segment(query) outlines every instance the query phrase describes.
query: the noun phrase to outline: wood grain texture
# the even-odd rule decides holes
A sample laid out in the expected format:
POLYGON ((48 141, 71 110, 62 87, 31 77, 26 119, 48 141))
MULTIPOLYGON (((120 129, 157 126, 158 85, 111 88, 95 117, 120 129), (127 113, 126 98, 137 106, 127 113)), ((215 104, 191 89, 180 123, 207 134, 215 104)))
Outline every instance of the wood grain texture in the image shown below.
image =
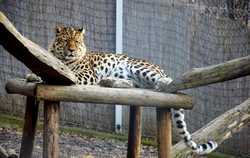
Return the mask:
POLYGON ((26 107, 25 114, 23 131, 22 138, 20 153, 20 158, 31 158, 33 149, 35 135, 37 122, 38 116, 39 105, 35 98, 33 97, 27 97, 26 102, 26 107))
POLYGON ((228 61, 224 63, 219 64, 201 68, 195 68, 185 73, 180 77, 173 81, 170 85, 166 85, 164 88, 164 91, 169 92, 173 92, 186 89, 198 87, 211 84, 230 80, 238 78, 249 75, 250 73, 250 56, 245 56, 247 57, 243 57, 228 61))
POLYGON ((59 158, 59 115, 60 107, 59 102, 47 101, 45 99, 44 104, 44 129, 43 135, 44 133, 43 140, 43 158, 59 158))
POLYGON ((171 114, 170 109, 157 108, 157 133, 158 151, 158 157, 161 158, 171 158, 172 140, 172 135, 171 118, 171 114))
POLYGON ((32 82, 26 82, 26 80, 24 79, 11 79, 6 83, 5 88, 6 92, 10 94, 22 94, 22 95, 35 97, 36 95, 36 90, 37 84, 32 82))
POLYGON ((122 88, 107 88, 96 86, 82 86, 77 85, 71 86, 63 86, 41 85, 37 85, 37 98, 43 100, 59 101, 80 102, 94 103, 117 104, 127 105, 142 106, 152 106, 174 108, 181 108, 188 109, 192 108, 192 98, 186 95, 182 94, 171 94, 156 92, 149 90, 145 89, 127 88, 126 89, 122 88))
POLYGON ((32 83, 27 83, 26 81, 17 79, 15 80, 11 80, 6 84, 6 88, 9 93, 26 95, 31 96, 35 96, 41 100, 59 101, 80 102, 96 103, 117 104, 127 105, 142 106, 152 106, 173 108, 177 108, 192 109, 192 99, 190 96, 183 94, 171 94, 159 92, 152 91, 147 89, 129 88, 108 88, 96 86, 87 86, 81 85, 65 86, 51 85, 47 85, 32 83))
POLYGON ((73 84, 76 82, 76 78, 69 68, 47 51, 38 45, 21 35, 11 23, 5 16, 1 11, 0 13, 0 44, 11 54, 23 63, 34 73, 41 77, 44 81, 48 81, 49 83, 60 84, 73 84))
POLYGON ((141 121, 142 107, 140 107, 130 106, 129 123, 128 141, 127 158, 138 158, 140 157, 141 145, 141 121))

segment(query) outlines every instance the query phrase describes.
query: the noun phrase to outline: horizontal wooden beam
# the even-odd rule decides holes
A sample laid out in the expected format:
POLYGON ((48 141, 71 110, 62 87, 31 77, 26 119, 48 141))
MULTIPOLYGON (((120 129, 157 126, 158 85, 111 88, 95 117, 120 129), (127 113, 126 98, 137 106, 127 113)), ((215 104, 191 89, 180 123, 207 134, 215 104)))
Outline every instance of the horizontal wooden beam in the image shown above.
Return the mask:
POLYGON ((93 103, 118 104, 126 105, 143 106, 150 106, 172 108, 177 108, 192 109, 192 98, 184 94, 170 94, 152 91, 147 89, 129 88, 110 88, 95 86, 89 86, 77 85, 69 86, 47 85, 31 83, 28 83, 22 80, 13 80, 8 81, 6 85, 6 91, 9 93, 21 94, 23 95, 34 96, 38 99, 42 100, 57 101, 82 102, 93 103))
POLYGON ((48 81, 48 83, 61 84, 72 84, 76 82, 76 77, 67 66, 66 66, 51 54, 47 51, 38 45, 21 35, 11 23, 4 15, 1 11, 0 13, 0 44, 11 54, 23 63, 33 72, 39 76, 45 81, 48 81))
POLYGON ((180 77, 175 80, 169 85, 165 85, 163 89, 167 92, 174 92, 180 90, 188 89, 215 83, 221 82, 238 78, 249 75, 250 73, 250 56, 245 56, 247 57, 243 57, 228 61, 227 62, 202 68, 195 68, 185 73, 180 77))
MULTIPOLYGON (((244 127, 246 127, 250 122, 250 98, 249 98, 241 104, 236 106, 230 110, 219 116, 213 120, 205 126, 194 133, 192 135, 193 140, 196 142, 204 142, 204 143, 208 140, 213 140, 220 144, 229 138, 234 134, 238 132, 244 127)), ((185 144, 182 140, 181 142, 178 143, 173 147, 172 158, 186 158, 191 157, 192 154, 190 150, 185 144)))

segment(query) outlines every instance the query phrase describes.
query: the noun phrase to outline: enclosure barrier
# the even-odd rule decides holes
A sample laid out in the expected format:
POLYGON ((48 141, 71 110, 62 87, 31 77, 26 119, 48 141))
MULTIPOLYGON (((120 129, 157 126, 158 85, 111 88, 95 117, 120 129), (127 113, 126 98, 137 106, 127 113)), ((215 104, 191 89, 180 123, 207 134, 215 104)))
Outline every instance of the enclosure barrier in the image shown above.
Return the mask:
MULTIPOLYGON (((71 71, 57 59, 49 54, 48 52, 29 40, 22 36, 0 11, 0 44, 10 53, 22 62, 36 74, 40 76, 46 84, 28 83, 22 80, 10 80, 6 85, 6 90, 10 93, 15 93, 22 94, 27 96, 24 127, 20 155, 21 158, 28 158, 32 156, 33 145, 38 114, 38 108, 37 99, 44 99, 44 133, 43 158, 55 158, 59 157, 59 150, 58 139, 59 101, 63 100, 68 101, 95 102, 100 103, 104 102, 110 104, 114 103, 125 104, 132 104, 130 118, 136 118, 130 121, 129 135, 132 137, 136 136, 137 139, 129 139, 128 150, 128 157, 139 157, 140 131, 140 110, 139 106, 151 106, 155 105, 157 107, 158 151, 159 158, 182 157, 186 157, 190 156, 190 150, 189 152, 182 141, 174 147, 171 156, 171 124, 169 108, 191 108, 191 98, 183 94, 166 94, 159 92, 154 92, 149 90, 135 89, 127 89, 81 86, 65 86, 75 83, 76 79, 71 71), (133 93, 132 99, 126 99, 127 93, 133 93), (110 94, 116 92, 116 98, 112 98, 110 94), (138 99, 142 99, 145 101, 138 103, 138 99), (154 100, 148 99, 152 96, 155 96, 154 100), (98 93, 97 91, 103 90, 104 93, 98 93), (108 95, 104 98, 100 95, 108 95), (59 87, 58 84, 65 85, 59 87), (150 101, 150 105, 146 103, 150 101)), ((194 69, 193 71, 185 73, 182 77, 176 80, 170 85, 162 85, 162 91, 176 92, 178 90, 196 87, 224 81, 248 75, 250 74, 250 56, 240 58, 221 64, 204 68, 194 69)), ((203 140, 212 139, 220 143, 229 138, 232 134, 237 132, 250 121, 250 100, 248 100, 218 117, 203 128, 195 133, 194 140, 203 141, 203 140)))

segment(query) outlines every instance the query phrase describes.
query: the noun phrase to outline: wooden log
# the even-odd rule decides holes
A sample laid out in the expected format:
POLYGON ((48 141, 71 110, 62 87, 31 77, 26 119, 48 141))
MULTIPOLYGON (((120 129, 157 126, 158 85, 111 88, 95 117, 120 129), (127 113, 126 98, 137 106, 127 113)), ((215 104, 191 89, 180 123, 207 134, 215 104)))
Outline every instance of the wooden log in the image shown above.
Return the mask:
POLYGON ((238 78, 249 75, 250 73, 250 56, 245 56, 247 57, 243 57, 228 61, 224 63, 219 64, 201 68, 195 68, 185 73, 180 77, 175 80, 169 85, 165 85, 163 89, 167 92, 174 92, 180 90, 202 86, 215 83, 226 81, 238 78))
MULTIPOLYGON (((194 133, 192 135, 193 140, 196 142, 207 142, 207 140, 213 140, 220 144, 229 138, 234 134, 239 132, 242 128, 247 126, 249 124, 250 120, 250 98, 249 98, 241 104, 224 113, 213 120, 205 126, 194 133)), ((187 147, 183 141, 182 141, 178 143, 173 147, 172 158, 186 158, 194 156, 191 152, 189 148, 187 147)))
POLYGON ((6 92, 12 94, 21 94, 27 96, 35 97, 36 95, 36 90, 37 84, 32 82, 26 82, 26 80, 24 79, 11 79, 6 83, 5 88, 6 92))
POLYGON ((35 134, 36 130, 36 126, 38 117, 39 104, 34 97, 27 97, 26 103, 26 107, 25 114, 23 131, 22 138, 20 153, 20 158, 31 158, 33 149, 35 134))
POLYGON ((157 108, 157 133, 158 151, 158 157, 161 158, 171 158, 172 139, 171 120, 171 113, 169 109, 164 108, 157 108))
POLYGON ((141 139, 141 117, 142 109, 141 107, 131 106, 130 105, 129 123, 128 141, 127 156, 127 158, 138 158, 140 157, 141 139))
POLYGON ((139 89, 133 88, 135 89, 111 88, 107 88, 96 86, 82 86, 77 85, 73 86, 58 86, 38 85, 37 88, 37 99, 56 101, 82 102, 93 103, 117 104, 127 105, 142 106, 140 105, 147 106, 152 106, 178 108, 182 108, 187 109, 192 108, 192 98, 186 95, 182 94, 169 94, 157 92, 152 91, 144 89, 139 89))
POLYGON ((192 109, 192 97, 182 94, 170 94, 152 91, 147 89, 143 89, 133 88, 134 89, 126 88, 108 88, 96 86, 72 85, 74 86, 58 86, 46 85, 31 83, 27 84, 25 81, 19 80, 10 80, 6 85, 6 90, 10 93, 20 94, 34 96, 38 99, 42 100, 59 101, 84 102, 94 103, 117 104, 127 105, 142 106, 152 106, 172 108, 177 108, 192 109), (29 93, 25 90, 31 90, 25 86, 31 87, 35 87, 36 91, 35 95, 33 93, 29 93))
POLYGON ((76 83, 76 79, 75 75, 71 72, 69 68, 47 51, 38 45, 21 35, 11 23, 4 15, 1 11, 0 13, 0 43, 6 50, 23 63, 33 72, 39 76, 45 81, 49 81, 49 83, 60 84, 71 84, 76 83))
POLYGON ((43 140, 43 158, 59 158, 59 111, 60 109, 59 102, 48 101, 44 101, 44 130, 43 135, 44 133, 43 140))

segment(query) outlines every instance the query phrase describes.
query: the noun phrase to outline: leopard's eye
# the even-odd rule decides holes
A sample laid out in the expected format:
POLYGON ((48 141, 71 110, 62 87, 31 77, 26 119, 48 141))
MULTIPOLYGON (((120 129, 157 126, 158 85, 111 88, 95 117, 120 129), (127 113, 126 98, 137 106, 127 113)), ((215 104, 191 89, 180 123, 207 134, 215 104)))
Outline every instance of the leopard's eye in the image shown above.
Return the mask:
POLYGON ((76 43, 80 44, 81 42, 81 40, 76 40, 76 43))

